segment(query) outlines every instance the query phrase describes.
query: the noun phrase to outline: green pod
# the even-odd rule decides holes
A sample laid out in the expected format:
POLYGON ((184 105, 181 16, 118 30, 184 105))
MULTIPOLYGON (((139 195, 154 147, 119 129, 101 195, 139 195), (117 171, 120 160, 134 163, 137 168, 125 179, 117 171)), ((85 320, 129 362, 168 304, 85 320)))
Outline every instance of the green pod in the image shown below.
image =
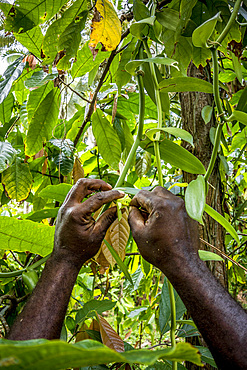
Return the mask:
POLYGON ((22 278, 24 283, 28 289, 29 292, 32 292, 36 285, 39 279, 37 274, 35 270, 30 268, 26 270, 22 273, 22 278))

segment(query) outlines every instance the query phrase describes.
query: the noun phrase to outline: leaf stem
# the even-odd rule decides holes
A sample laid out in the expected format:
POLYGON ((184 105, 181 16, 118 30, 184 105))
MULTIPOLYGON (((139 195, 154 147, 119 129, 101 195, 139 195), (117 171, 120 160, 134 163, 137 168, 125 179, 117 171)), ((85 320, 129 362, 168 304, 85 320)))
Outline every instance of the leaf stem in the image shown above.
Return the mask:
POLYGON ((214 144, 213 151, 211 156, 209 165, 206 172, 205 176, 204 176, 206 184, 213 170, 217 156, 218 151, 220 143, 222 130, 222 125, 220 124, 218 124, 216 131, 215 139, 214 144))
POLYGON ((225 27, 216 41, 216 43, 221 44, 224 39, 229 31, 238 13, 240 6, 242 0, 237 0, 234 7, 233 11, 228 21, 228 22, 225 27))
MULTIPOLYGON (((5 272, 1 272, 0 274, 0 278, 8 278, 15 277, 21 275, 24 271, 25 273, 26 269, 20 269, 22 270, 18 270, 4 273, 5 272)), ((38 261, 31 265, 32 269, 34 269, 38 267, 42 264, 46 262, 51 255, 51 252, 50 254, 44 257, 38 261)))

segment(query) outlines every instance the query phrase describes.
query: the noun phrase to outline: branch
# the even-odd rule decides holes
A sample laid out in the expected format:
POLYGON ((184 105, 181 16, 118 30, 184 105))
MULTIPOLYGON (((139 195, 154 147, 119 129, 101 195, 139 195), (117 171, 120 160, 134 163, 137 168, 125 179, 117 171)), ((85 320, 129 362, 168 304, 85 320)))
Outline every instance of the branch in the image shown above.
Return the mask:
MULTIPOLYGON (((80 128, 74 141, 74 146, 76 147, 79 141, 84 129, 86 125, 90 120, 94 110, 94 106, 97 98, 97 95, 101 88, 104 82, 106 76, 110 68, 112 62, 117 53, 117 49, 113 50, 108 60, 106 65, 99 82, 95 90, 92 100, 91 100, 87 114, 80 128)), ((122 34, 121 41, 130 33, 129 29, 122 34)))
POLYGON ((65 83, 61 77, 60 76, 58 77, 60 82, 62 83, 74 93, 78 96, 83 100, 90 104, 92 102, 90 101, 82 96, 82 95, 75 90, 69 85, 65 83))

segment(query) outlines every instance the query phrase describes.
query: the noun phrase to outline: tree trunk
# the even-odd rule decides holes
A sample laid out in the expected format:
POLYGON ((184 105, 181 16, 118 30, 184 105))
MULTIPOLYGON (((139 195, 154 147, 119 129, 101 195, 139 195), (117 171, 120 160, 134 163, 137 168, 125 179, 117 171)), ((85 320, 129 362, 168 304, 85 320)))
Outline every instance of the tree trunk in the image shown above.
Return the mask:
MULTIPOLYGON (((213 106, 213 98, 211 94, 196 92, 186 92, 180 94, 182 123, 184 129, 191 133, 194 139, 194 148, 189 144, 185 142, 184 147, 195 155, 203 164, 207 170, 213 147, 209 134, 211 128, 216 126, 214 116, 207 125, 202 118, 201 113, 202 108, 207 105, 213 106)), ((199 225, 199 230, 200 238, 220 249, 225 253, 225 230, 204 212, 204 226, 199 225)), ((206 202, 209 205, 221 214, 222 212, 223 193, 219 170, 219 160, 217 160, 213 171, 209 179, 210 184, 206 202)), ((224 262, 210 262, 209 267, 215 276, 223 286, 227 287, 226 271, 224 262)), ((197 69, 192 62, 188 68, 188 76, 207 80, 207 76, 210 75, 209 68, 197 69)), ((184 181, 189 182, 197 176, 184 172, 184 181)), ((188 362, 186 368, 195 370, 200 368, 188 362)), ((211 250, 205 244, 201 242, 200 249, 211 250)), ((211 367, 206 366, 209 370, 211 367)))

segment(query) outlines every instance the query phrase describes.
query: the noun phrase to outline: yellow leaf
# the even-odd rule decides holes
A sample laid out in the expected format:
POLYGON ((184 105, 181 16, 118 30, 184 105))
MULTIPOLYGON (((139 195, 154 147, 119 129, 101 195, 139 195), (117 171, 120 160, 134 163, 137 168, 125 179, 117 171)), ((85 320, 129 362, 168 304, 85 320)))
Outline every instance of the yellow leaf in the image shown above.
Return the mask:
POLYGON ((124 342, 110 325, 102 316, 97 313, 96 314, 99 322, 100 332, 103 344, 112 349, 118 352, 124 352, 124 342))
MULTIPOLYGON (((128 210, 126 207, 124 212, 120 221, 116 219, 109 228, 106 234, 105 238, 108 243, 111 244, 114 249, 122 260, 124 260, 125 254, 125 249, 128 241, 130 230, 130 228, 128 222, 128 210)), ((102 242, 102 251, 107 261, 113 266, 116 262, 106 245, 102 242)))
POLYGON ((110 51, 115 49, 119 43, 121 39, 121 24, 119 20, 116 12, 113 6, 110 1, 106 0, 97 0, 96 5, 96 9, 92 23, 92 30, 90 38, 90 46, 95 48, 99 41, 102 43, 105 48, 105 50, 110 51))
POLYGON ((80 159, 76 157, 75 160, 73 168, 73 174, 74 184, 76 184, 76 183, 80 178, 84 178, 84 171, 82 166, 81 163, 80 159))

